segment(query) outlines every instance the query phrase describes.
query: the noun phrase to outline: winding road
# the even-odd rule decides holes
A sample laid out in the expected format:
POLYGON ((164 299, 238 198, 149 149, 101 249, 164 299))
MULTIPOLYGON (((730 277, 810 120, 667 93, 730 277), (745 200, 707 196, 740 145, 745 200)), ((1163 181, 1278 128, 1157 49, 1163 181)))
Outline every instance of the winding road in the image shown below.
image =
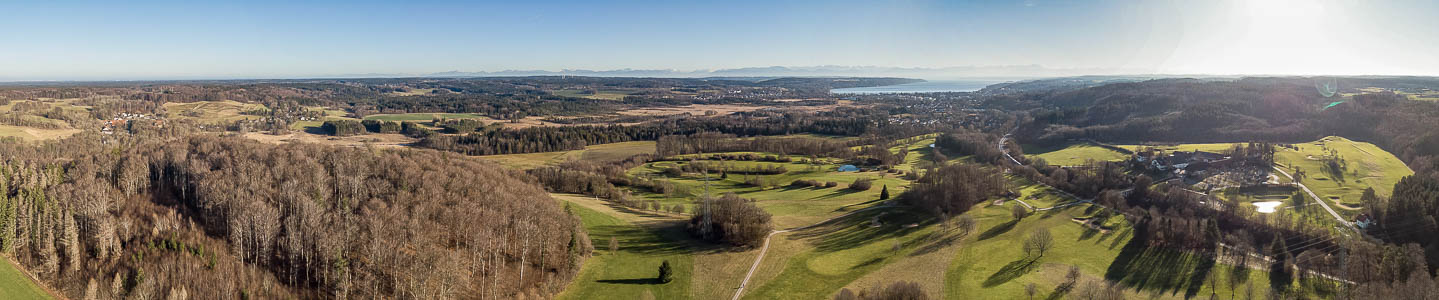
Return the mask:
POLYGON ((1353 223, 1349 222, 1340 215, 1327 204, 1326 201, 1319 197, 1306 186, 1296 180, 1288 173, 1276 166, 1272 168, 1279 172, 1291 180, 1293 184, 1299 187, 1303 190, 1313 199, 1317 202, 1341 224, 1343 224, 1353 230, 1357 231, 1353 223))

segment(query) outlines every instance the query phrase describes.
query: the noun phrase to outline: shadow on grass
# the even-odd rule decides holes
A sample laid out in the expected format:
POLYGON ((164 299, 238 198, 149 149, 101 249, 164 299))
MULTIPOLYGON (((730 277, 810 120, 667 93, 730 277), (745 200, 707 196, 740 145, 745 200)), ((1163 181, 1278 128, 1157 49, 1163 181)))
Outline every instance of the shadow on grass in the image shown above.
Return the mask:
POLYGON ((978 240, 986 240, 1007 232, 1016 226, 1020 219, 1011 219, 1010 221, 997 225, 983 232, 978 236, 978 240))
POLYGON ((924 217, 928 215, 899 208, 894 209, 879 209, 861 212, 814 227, 798 231, 788 236, 790 240, 817 238, 812 242, 817 251, 828 252, 854 248, 880 240, 892 237, 902 236, 923 228, 933 222, 933 218, 924 217), (871 226, 871 221, 878 217, 882 225, 877 227, 871 226), (921 226, 905 228, 904 224, 917 224, 921 226))
POLYGON ((857 203, 845 205, 835 209, 834 211, 846 211, 850 209, 850 207, 859 206, 861 206, 878 202, 886 201, 887 200, 882 200, 877 198, 875 199, 857 203))
MULTIPOLYGON (((934 252, 952 245, 963 239, 965 235, 957 233, 953 234, 931 233, 934 234, 939 234, 944 235, 937 239, 933 239, 933 241, 917 249, 910 254, 910 256, 918 256, 928 254, 934 252)), ((926 238, 922 240, 930 240, 932 239, 926 238)))
POLYGON ((655 278, 636 278, 634 279, 613 279, 595 280, 599 283, 620 284, 643 284, 648 285, 661 284, 663 283, 655 278))
POLYGON ((1110 265, 1105 274, 1105 279, 1138 289, 1174 294, 1183 291, 1185 298, 1194 298, 1202 287, 1205 279, 1217 264, 1212 257, 1171 249, 1147 246, 1141 239, 1132 239, 1122 248, 1120 253, 1110 265))
POLYGON ((982 286, 986 288, 993 287, 1008 282, 1025 274, 1031 271, 1038 266, 1037 261, 1026 258, 1021 258, 1010 263, 1001 268, 984 281, 982 286))
POLYGON ((847 188, 839 188, 837 190, 825 195, 813 198, 814 200, 827 199, 834 198, 856 193, 861 192, 859 191, 847 188))
POLYGON ((1111 250, 1118 246, 1120 242, 1124 240, 1125 238, 1130 237, 1133 233, 1133 228, 1127 228, 1119 233, 1113 240, 1108 248, 1111 250))

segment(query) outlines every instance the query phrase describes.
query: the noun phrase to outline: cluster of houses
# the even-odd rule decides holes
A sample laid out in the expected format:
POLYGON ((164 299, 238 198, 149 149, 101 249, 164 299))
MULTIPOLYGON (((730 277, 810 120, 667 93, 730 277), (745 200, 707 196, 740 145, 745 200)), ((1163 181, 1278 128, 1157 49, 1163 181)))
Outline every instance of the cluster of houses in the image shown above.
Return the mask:
POLYGON ((151 122, 157 126, 163 124, 164 120, 153 115, 147 114, 124 113, 120 113, 115 117, 108 120, 101 120, 101 126, 100 130, 102 134, 112 134, 117 130, 123 129, 131 120, 146 120, 151 122))
POLYGON ((1195 176, 1204 176, 1207 171, 1214 169, 1222 169, 1236 166, 1240 160, 1218 153, 1200 151, 1184 152, 1186 151, 1166 152, 1153 151, 1155 152, 1139 152, 1134 155, 1134 161, 1150 171, 1171 173, 1178 177, 1195 176))

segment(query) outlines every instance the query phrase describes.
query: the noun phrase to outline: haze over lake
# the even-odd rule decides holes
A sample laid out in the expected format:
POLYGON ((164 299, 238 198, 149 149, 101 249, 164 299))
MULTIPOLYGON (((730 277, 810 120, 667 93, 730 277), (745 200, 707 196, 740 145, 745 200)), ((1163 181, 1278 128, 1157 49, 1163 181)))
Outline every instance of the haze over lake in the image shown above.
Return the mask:
POLYGON ((1001 80, 939 80, 884 86, 833 89, 831 92, 839 94, 873 94, 896 93, 919 93, 942 92, 970 92, 979 90, 989 85, 1004 82, 1006 82, 1001 80))

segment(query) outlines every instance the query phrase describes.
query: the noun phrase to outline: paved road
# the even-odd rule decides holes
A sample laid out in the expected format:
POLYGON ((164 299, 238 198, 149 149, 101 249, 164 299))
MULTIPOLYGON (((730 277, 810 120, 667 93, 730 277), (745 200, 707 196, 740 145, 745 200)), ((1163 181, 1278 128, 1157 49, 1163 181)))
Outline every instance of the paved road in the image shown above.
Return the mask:
POLYGON ((870 210, 876 209, 893 207, 893 205, 883 204, 882 205, 874 206, 857 210, 816 223, 804 226, 781 230, 775 230, 769 233, 765 238, 759 253, 746 275, 732 297, 732 300, 739 300, 742 294, 753 274, 764 258, 767 252, 769 242, 772 237, 777 234, 806 229, 824 224, 858 213, 870 210))
POLYGON ((1274 169, 1288 178, 1297 186, 1303 190, 1313 199, 1317 202, 1341 224, 1343 224, 1351 229, 1358 231, 1354 227, 1353 223, 1349 222, 1340 215, 1327 204, 1326 201, 1319 197, 1308 188, 1308 187, 1297 181, 1289 174, 1277 166, 1274 169))

